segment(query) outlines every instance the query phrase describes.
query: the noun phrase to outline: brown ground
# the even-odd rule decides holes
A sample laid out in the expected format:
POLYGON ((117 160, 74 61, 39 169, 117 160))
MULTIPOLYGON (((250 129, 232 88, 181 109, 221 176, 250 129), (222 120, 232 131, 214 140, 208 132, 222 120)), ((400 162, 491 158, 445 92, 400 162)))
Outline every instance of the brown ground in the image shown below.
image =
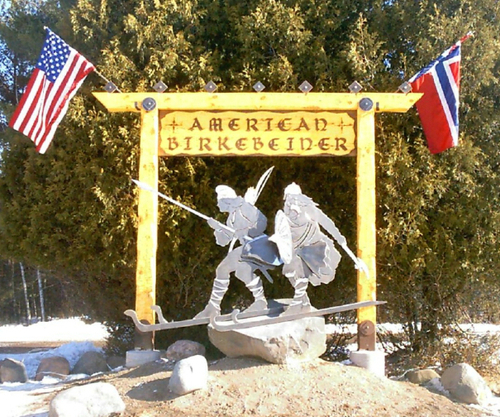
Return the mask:
MULTIPOLYGON (((435 417, 472 417, 489 415, 471 407, 453 402, 444 396, 407 382, 396 381, 375 376, 363 369, 322 360, 293 366, 268 364, 259 360, 245 358, 237 359, 225 358, 210 364, 208 389, 178 397, 168 392, 167 388, 172 366, 167 363, 153 363, 115 373, 62 385, 61 390, 73 385, 105 380, 115 386, 126 404, 125 417, 194 417, 277 416, 380 417, 388 416, 435 417)), ((42 398, 48 409, 48 402, 56 394, 52 393, 42 398)))

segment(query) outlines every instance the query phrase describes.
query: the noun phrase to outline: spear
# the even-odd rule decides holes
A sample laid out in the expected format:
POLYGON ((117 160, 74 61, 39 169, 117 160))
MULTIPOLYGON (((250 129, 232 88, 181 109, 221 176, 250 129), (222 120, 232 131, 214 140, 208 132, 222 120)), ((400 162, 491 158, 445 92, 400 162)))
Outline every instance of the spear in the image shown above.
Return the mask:
POLYGON ((150 192, 160 197, 181 208, 188 211, 193 214, 207 221, 211 220, 217 222, 220 226, 222 228, 234 234, 235 230, 228 226, 220 222, 213 218, 203 214, 188 206, 170 197, 155 190, 147 184, 137 180, 133 179, 132 180, 138 187, 142 189, 150 192))

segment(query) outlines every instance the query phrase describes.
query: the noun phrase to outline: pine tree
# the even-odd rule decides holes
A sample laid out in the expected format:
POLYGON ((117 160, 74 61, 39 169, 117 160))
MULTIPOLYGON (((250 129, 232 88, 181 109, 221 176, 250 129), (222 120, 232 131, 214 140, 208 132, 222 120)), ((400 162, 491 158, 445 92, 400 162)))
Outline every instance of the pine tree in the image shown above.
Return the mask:
MULTIPOLYGON (((168 85, 168 92, 201 91, 209 80, 216 82, 219 91, 251 91, 254 83, 261 80, 267 91, 297 91, 300 83, 307 79, 316 91, 344 92, 355 79, 363 85, 364 91, 391 92, 471 29, 477 35, 463 45, 460 146, 435 156, 428 153, 417 113, 377 115, 378 297, 389 302, 381 317, 405 322, 415 350, 440 337, 438 325, 453 322, 471 305, 493 308, 486 295, 499 289, 496 278, 499 220, 498 179, 498 56, 498 4, 492 0, 424 1, 331 1, 277 0, 197 0, 143 2, 104 0, 48 2, 33 10, 34 2, 14 0, 0 27, 0 53, 6 66, 0 87, 1 112, 9 118, 38 55, 46 23, 97 66, 100 72, 124 92, 149 91, 160 79, 168 85)), ((16 259, 32 266, 54 270, 59 280, 74 291, 72 304, 105 316, 118 315, 133 304, 137 217, 136 190, 129 179, 137 178, 139 123, 138 114, 109 114, 89 93, 102 89, 103 81, 93 73, 75 97, 46 156, 37 155, 28 139, 8 129, 2 133, 2 159, 0 167, 0 255, 5 259, 16 259)), ((294 180, 333 219, 354 249, 356 224, 355 158, 166 158, 160 162, 160 191, 201 211, 218 218, 214 187, 225 182, 241 194, 270 166, 276 166, 258 205, 270 220, 282 205, 282 190, 294 180)), ((165 202, 160 202, 158 300, 169 318, 186 318, 200 310, 208 299, 215 267, 225 252, 215 245, 211 230, 199 219, 165 202)), ((310 289, 311 299, 319 308, 355 298, 355 272, 348 260, 344 260, 332 285, 310 289)), ((289 296, 293 289, 276 270, 274 286, 265 286, 269 297, 289 296)), ((244 302, 245 289, 233 282, 225 308, 244 302)))

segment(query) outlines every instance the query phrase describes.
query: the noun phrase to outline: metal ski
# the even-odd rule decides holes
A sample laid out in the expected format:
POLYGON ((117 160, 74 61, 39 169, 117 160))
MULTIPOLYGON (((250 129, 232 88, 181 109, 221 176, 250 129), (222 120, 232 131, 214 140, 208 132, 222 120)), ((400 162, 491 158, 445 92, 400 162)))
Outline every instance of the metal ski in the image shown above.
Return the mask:
POLYGON ((308 317, 315 317, 337 313, 367 307, 385 304, 385 301, 364 301, 321 309, 289 314, 285 315, 280 315, 276 312, 269 314, 256 316, 254 321, 252 318, 242 316, 245 313, 239 313, 237 309, 231 314, 232 320, 228 321, 225 317, 222 321, 220 316, 218 316, 211 318, 210 323, 214 329, 221 332, 255 327, 260 326, 285 322, 308 317))
POLYGON ((321 309, 308 311, 285 315, 279 315, 285 311, 284 305, 280 305, 265 310, 240 312, 237 308, 230 314, 221 315, 210 318, 189 319, 180 321, 168 321, 164 318, 160 307, 155 305, 150 308, 156 312, 159 323, 155 324, 145 324, 140 322, 136 312, 130 309, 125 311, 124 314, 132 318, 137 329, 142 332, 148 332, 173 329, 201 325, 209 324, 219 331, 227 331, 254 327, 285 322, 308 317, 315 317, 353 310, 365 307, 385 304, 385 301, 364 301, 321 309))
MULTIPOLYGON (((172 329, 201 325, 210 324, 210 318, 189 319, 180 321, 171 321, 169 322, 164 318, 160 307, 155 305, 150 308, 157 313, 159 323, 155 324, 145 324, 140 322, 136 312, 130 309, 125 311, 124 314, 132 318, 137 329, 142 332, 147 332, 172 329)), ((261 316, 266 317, 270 315, 276 315, 284 311, 284 308, 281 306, 264 310, 254 311, 247 311, 241 312, 237 309, 230 314, 228 314, 217 316, 219 322, 233 322, 241 318, 244 319, 248 319, 261 316)))

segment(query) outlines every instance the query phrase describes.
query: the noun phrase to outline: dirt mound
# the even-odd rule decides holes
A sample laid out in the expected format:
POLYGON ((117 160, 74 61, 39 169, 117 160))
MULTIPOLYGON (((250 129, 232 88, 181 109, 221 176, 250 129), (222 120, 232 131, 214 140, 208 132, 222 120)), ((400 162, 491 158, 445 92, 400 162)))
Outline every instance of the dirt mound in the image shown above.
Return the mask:
POLYGON ((407 382, 396 381, 378 377, 360 368, 319 360, 309 363, 289 365, 276 365, 248 358, 234 359, 225 358, 209 365, 209 389, 178 397, 169 392, 167 388, 173 365, 165 363, 154 363, 108 375, 98 378, 113 384, 118 390, 126 404, 126 417, 229 416, 327 416, 360 417, 409 416, 472 417, 485 415, 474 408, 454 402, 444 396, 407 382))

